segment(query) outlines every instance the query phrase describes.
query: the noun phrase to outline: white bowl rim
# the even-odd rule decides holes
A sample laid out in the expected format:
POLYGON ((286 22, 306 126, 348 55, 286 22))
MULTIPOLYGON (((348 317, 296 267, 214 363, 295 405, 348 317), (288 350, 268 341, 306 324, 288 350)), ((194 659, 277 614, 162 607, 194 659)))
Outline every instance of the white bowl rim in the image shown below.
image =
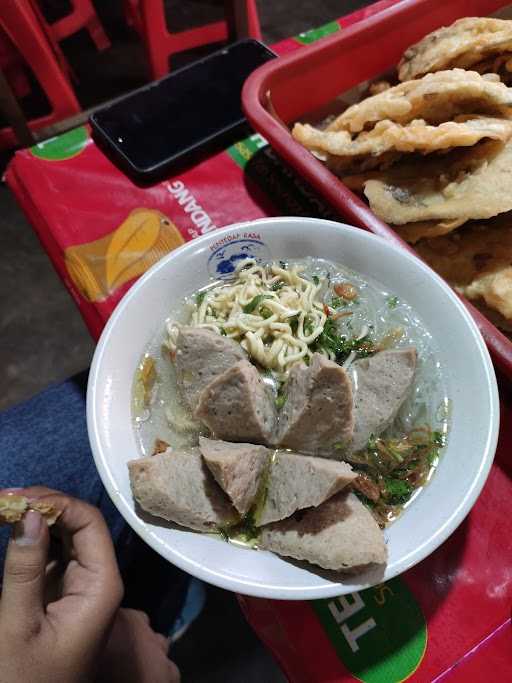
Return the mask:
POLYGON ((441 286, 468 326, 484 367, 487 380, 486 387, 489 403, 489 424, 485 440, 485 447, 477 474, 458 506, 432 537, 404 560, 397 562, 392 572, 386 571, 381 581, 387 581, 411 568, 434 552, 453 533, 466 517, 475 503, 486 481, 492 466, 498 440, 500 414, 498 389, 493 365, 488 350, 475 322, 461 300, 448 284, 418 257, 379 236, 348 224, 330 220, 296 216, 280 216, 245 221, 228 225, 190 241, 166 255, 136 281, 115 308, 100 336, 94 355, 89 374, 87 393, 87 424, 90 443, 96 466, 102 482, 115 506, 134 531, 155 551, 184 571, 202 580, 223 589, 254 597, 289 600, 308 600, 328 598, 352 592, 360 588, 346 589, 343 583, 330 582, 321 586, 301 587, 280 586, 275 588, 258 585, 210 570, 206 565, 200 564, 168 548, 168 555, 162 553, 162 545, 148 530, 146 524, 117 494, 116 486, 108 467, 107 458, 99 442, 96 409, 99 389, 97 379, 105 350, 118 321, 139 291, 154 274, 188 250, 194 251, 203 243, 207 243, 214 237, 219 239, 233 231, 297 221, 313 229, 319 224, 364 234, 369 241, 377 240, 411 260, 441 286))

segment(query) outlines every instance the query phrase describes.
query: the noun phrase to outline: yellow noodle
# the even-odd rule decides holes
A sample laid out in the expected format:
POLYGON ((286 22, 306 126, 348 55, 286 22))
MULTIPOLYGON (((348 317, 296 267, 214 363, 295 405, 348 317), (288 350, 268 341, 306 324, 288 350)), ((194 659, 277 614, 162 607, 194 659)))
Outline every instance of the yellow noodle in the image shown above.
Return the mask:
MULTIPOLYGON (((285 380, 292 366, 298 362, 307 362, 312 354, 308 346, 322 333, 327 316, 322 303, 316 299, 323 284, 317 284, 300 276, 304 267, 295 265, 290 268, 283 268, 275 263, 268 267, 259 265, 253 260, 246 260, 239 264, 233 281, 216 285, 205 292, 200 304, 194 303, 189 324, 210 329, 238 341, 252 359, 263 367, 274 371, 278 379, 285 380), (245 313, 243 309, 258 296, 266 297, 249 313, 245 313), (290 323, 291 319, 297 319, 297 325, 294 331, 290 323), (271 286, 281 282, 281 287, 274 291, 271 286), (304 330, 307 320, 309 333, 304 330), (262 316, 262 309, 267 317, 262 316)), ((168 326, 168 346, 174 352, 180 324, 171 321, 168 326)), ((324 351, 329 358, 333 355, 324 351)))

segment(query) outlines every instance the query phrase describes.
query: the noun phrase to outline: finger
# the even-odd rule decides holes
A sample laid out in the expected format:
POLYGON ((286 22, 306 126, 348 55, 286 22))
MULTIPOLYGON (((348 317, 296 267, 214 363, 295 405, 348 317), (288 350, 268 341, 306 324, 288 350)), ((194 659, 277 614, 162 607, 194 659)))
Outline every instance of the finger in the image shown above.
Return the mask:
POLYGON ((108 529, 101 514, 98 509, 82 501, 45 487, 34 486, 22 490, 20 494, 32 500, 40 500, 62 512, 56 522, 55 527, 65 535, 71 538, 74 557, 83 566, 89 569, 101 568, 107 565, 116 565, 114 550, 108 529))
POLYGON ((41 495, 46 495, 52 493, 59 493, 58 491, 39 485, 32 485, 34 486, 22 487, 15 487, 5 488, 0 490, 0 495, 7 494, 11 492, 15 492, 20 495, 24 495, 27 497, 41 495))
POLYGON ((180 683, 181 681, 181 675, 179 670, 177 666, 172 660, 168 660, 169 664, 170 683, 180 683))
POLYGON ((158 643, 159 646, 163 652, 167 654, 168 651, 170 646, 170 638, 164 636, 164 635, 157 633, 156 635, 156 639, 158 643))
POLYGON ((133 610, 134 616, 135 616, 141 620, 145 625, 149 626, 150 624, 150 620, 148 615, 146 612, 139 610, 133 610))
POLYGON ((39 499, 62 511, 54 526, 64 539, 69 549, 72 562, 68 568, 64 585, 64 595, 79 595, 87 599, 81 603, 98 618, 105 617, 111 618, 113 611, 117 608, 122 597, 122 586, 112 541, 104 519, 98 509, 84 502, 62 494, 50 494, 39 497, 39 499))
POLYGON ((22 495, 29 499, 33 499, 51 494, 59 494, 60 492, 41 485, 33 485, 35 486, 23 487, 19 487, 7 488, 0 491, 0 495, 5 495, 11 493, 15 493, 18 495, 22 495))
POLYGON ((98 509, 82 501, 60 494, 53 494, 39 498, 62 511, 56 523, 56 527, 66 535, 71 538, 74 557, 82 567, 100 573, 104 572, 117 574, 117 564, 111 538, 103 517, 98 509))
POLYGON ((30 511, 24 515, 22 520, 15 525, 12 538, 9 543, 5 561, 2 594, 0 602, 0 620, 8 619, 10 624, 15 628, 37 630, 40 621, 44 614, 44 592, 46 563, 48 551, 49 537, 48 528, 46 523, 38 512, 30 511))

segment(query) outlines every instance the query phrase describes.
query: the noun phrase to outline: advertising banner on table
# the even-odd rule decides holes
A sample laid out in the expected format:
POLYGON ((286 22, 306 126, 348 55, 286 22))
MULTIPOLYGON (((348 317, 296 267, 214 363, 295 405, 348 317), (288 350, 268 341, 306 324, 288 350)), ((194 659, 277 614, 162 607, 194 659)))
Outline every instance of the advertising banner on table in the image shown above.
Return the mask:
MULTIPOLYGON (((242 597, 239 601, 251 625, 277 658, 292 683, 321 683, 358 680, 370 683, 453 681, 508 680, 512 675, 512 629, 510 624, 512 595, 512 397, 508 384, 502 386, 502 429, 496 462, 481 496, 468 518, 446 543, 421 564, 389 582, 361 592, 328 600, 308 602, 281 602, 242 597)), ((85 126, 17 153, 5 177, 81 312, 93 336, 97 338, 117 303, 137 278, 164 255, 185 242, 231 223, 273 215, 303 215, 340 219, 279 159, 259 134, 250 134, 224 151, 151 187, 138 187, 98 150, 85 126)), ((308 44, 393 4, 393 0, 386 0, 273 47, 279 55, 297 49, 307 49, 308 44)))

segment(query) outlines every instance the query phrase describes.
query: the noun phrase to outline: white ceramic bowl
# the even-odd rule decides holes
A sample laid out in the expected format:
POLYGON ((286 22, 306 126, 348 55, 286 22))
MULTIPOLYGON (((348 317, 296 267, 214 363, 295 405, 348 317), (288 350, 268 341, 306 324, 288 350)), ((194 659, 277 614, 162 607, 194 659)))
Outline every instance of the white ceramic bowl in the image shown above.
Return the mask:
POLYGON ((470 315, 449 287, 415 257, 362 230, 334 222, 305 218, 271 218, 227 227, 188 243, 161 260, 130 289, 110 318, 97 347, 90 372, 87 402, 88 430, 96 465, 112 500, 131 527, 161 555, 188 573, 218 586, 244 594, 277 599, 314 599, 352 592, 393 577, 421 561, 446 540, 470 511, 486 479, 493 460, 499 427, 499 402, 494 371, 485 344, 470 315), (369 274, 412 305, 441 347, 441 355, 453 408, 448 445, 432 481, 403 514, 385 533, 390 555, 384 576, 375 574, 358 575, 341 583, 332 581, 311 569, 293 564, 270 553, 240 548, 212 537, 143 521, 135 513, 126 463, 139 455, 130 415, 132 380, 143 350, 181 299, 208 283, 209 277, 230 269, 237 255, 244 251, 264 259, 289 259, 310 256, 336 260, 363 274, 369 274))

